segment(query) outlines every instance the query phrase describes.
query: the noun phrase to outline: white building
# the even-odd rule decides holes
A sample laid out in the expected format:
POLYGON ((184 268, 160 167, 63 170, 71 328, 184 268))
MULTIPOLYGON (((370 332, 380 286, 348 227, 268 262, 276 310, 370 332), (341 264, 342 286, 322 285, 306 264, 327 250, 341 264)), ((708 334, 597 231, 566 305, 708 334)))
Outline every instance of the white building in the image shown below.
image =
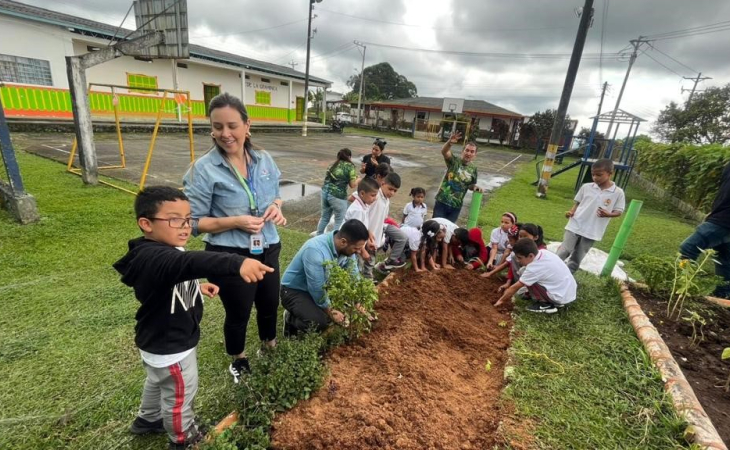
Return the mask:
MULTIPOLYGON (((72 114, 66 69, 65 57, 87 53, 106 46, 115 35, 125 35, 132 30, 119 30, 114 26, 8 0, 0 0, 0 93, 7 117, 71 118, 72 114)), ((194 119, 205 120, 207 102, 220 92, 228 92, 243 99, 252 120, 286 122, 301 121, 304 107, 304 74, 289 68, 191 44, 189 60, 148 60, 124 56, 87 70, 88 83, 189 91, 194 119)), ((160 105, 161 92, 126 89, 116 89, 121 116, 131 118, 154 117, 160 105)), ((111 88, 91 85, 90 100, 92 113, 96 117, 113 114, 111 88)), ((177 102, 183 103, 186 98, 169 94, 163 108, 165 118, 176 117, 177 102)), ((332 82, 310 75, 310 87, 328 89, 332 82)))

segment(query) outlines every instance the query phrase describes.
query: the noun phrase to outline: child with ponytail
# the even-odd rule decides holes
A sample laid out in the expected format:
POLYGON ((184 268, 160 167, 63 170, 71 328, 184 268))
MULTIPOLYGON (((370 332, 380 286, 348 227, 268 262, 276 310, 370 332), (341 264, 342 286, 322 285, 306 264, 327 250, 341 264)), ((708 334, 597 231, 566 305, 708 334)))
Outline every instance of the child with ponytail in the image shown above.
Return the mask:
POLYGON ((427 214, 427 207, 424 202, 426 191, 420 187, 411 188, 410 195, 413 200, 405 205, 403 212, 403 225, 415 228, 420 229, 424 221, 424 219, 427 214))

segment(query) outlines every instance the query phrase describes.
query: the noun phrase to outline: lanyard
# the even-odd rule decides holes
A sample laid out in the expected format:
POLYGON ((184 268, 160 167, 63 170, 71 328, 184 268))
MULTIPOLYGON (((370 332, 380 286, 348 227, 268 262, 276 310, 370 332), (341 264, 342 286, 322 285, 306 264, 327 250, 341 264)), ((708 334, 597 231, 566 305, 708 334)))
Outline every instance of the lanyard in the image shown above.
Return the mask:
MULTIPOLYGON (((252 215, 257 215, 258 211, 255 196, 255 191, 252 181, 250 187, 248 181, 242 177, 240 173, 235 167, 236 166, 231 165, 238 179, 247 195, 249 199, 249 204, 250 210, 252 215)), ((251 167, 247 165, 249 178, 251 175, 251 167)))

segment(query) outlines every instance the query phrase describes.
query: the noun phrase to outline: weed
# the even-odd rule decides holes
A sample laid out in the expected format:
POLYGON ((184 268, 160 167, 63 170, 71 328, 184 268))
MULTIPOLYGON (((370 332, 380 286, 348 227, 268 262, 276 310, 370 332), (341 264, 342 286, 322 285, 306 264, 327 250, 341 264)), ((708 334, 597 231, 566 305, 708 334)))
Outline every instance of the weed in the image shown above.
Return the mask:
POLYGON ((667 315, 670 319, 674 317, 677 319, 681 316, 685 301, 688 298, 707 295, 713 291, 719 282, 719 277, 707 273, 703 268, 708 263, 713 264, 716 251, 712 249, 701 250, 701 255, 698 261, 683 259, 680 254, 676 257, 674 265, 674 278, 667 308, 667 315))
POLYGON ((706 320, 700 315, 694 311, 687 310, 689 315, 682 318, 685 321, 690 323, 692 327, 692 333, 690 345, 690 348, 697 346, 700 343, 704 341, 704 335, 703 328, 706 324, 706 320), (699 337, 697 332, 699 331, 699 337))

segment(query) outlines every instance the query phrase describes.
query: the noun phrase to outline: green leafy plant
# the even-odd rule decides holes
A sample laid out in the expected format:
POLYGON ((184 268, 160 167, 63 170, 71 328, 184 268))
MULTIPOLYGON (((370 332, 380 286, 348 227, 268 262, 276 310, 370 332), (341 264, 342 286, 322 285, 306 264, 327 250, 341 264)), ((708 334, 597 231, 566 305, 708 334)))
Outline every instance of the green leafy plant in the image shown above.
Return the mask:
POLYGON ((678 319, 681 315, 686 300, 689 298, 707 295, 713 291, 719 282, 719 277, 707 273, 703 268, 707 265, 711 265, 716 261, 712 258, 715 254, 715 250, 711 249, 701 250, 701 254, 697 261, 682 259, 681 255, 678 255, 674 264, 674 270, 675 274, 669 299, 667 309, 667 315, 670 319, 674 318, 678 319))
POLYGON ((699 343, 703 342, 705 337, 704 336, 703 328, 706 324, 706 320, 700 315, 694 311, 686 310, 689 315, 682 318, 685 321, 691 324, 692 328, 692 333, 690 345, 690 348, 699 345, 699 343))
POLYGON ((326 263, 328 277, 325 288, 333 308, 340 311, 346 316, 345 333, 348 339, 354 339, 371 330, 372 323, 377 317, 374 306, 378 298, 378 293, 372 281, 359 276, 354 269, 354 262, 350 262, 347 268, 342 268, 335 261, 326 263))
MULTIPOLYGON (((726 348, 724 348, 721 357, 722 361, 730 358, 730 347, 726 348)), ((730 391, 730 376, 728 376, 724 386, 725 392, 726 392, 730 391)))
POLYGON ((675 274, 674 269, 675 258, 659 257, 651 255, 642 255, 634 260, 633 264, 643 277, 645 282, 648 287, 651 294, 656 295, 668 295, 671 291, 675 274))

